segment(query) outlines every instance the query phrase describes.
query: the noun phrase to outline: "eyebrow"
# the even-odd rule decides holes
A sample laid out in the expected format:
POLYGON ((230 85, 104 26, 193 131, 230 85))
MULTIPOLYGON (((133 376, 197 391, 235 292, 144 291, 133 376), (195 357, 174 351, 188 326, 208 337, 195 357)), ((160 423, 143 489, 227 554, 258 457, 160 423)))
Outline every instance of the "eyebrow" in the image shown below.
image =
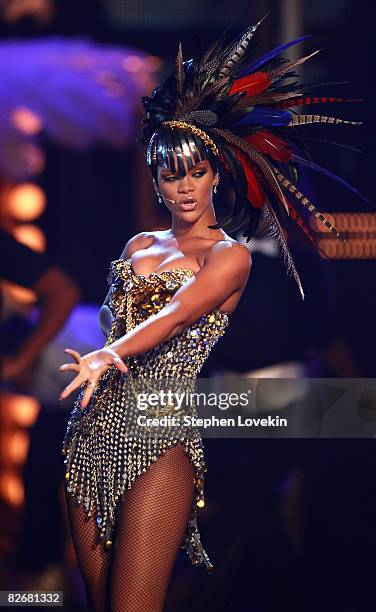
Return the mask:
MULTIPOLYGON (((163 167, 162 169, 161 167, 161 174, 176 175, 180 174, 179 173, 168 169, 163 167)), ((203 163, 203 161, 201 161, 193 167, 190 171, 190 172, 194 171, 195 172, 205 168, 206 167, 202 165, 203 163)))

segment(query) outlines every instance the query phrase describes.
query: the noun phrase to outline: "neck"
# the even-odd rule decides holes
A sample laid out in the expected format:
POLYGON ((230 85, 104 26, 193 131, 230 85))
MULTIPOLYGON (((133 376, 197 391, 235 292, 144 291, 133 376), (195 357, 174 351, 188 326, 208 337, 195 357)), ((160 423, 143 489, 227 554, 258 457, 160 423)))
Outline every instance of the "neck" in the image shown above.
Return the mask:
POLYGON ((216 240, 223 238, 223 231, 220 229, 211 229, 206 226, 217 224, 217 221, 212 203, 199 218, 193 222, 190 222, 183 219, 172 214, 172 225, 170 231, 176 238, 181 237, 185 239, 194 238, 198 237, 216 240))

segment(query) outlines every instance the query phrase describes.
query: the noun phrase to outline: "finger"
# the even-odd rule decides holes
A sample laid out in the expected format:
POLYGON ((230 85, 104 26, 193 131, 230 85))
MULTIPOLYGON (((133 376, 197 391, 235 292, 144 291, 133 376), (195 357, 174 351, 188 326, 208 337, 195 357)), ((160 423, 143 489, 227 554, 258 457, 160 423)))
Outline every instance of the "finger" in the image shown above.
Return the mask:
POLYGON ((94 392, 96 386, 94 382, 88 381, 88 383, 85 391, 80 404, 81 409, 83 409, 87 407, 92 396, 94 392))
POLYGON ((78 364, 81 359, 81 356, 79 352, 73 349, 66 348, 65 350, 64 348, 64 352, 70 354, 77 362, 78 364))
POLYGON ((68 397, 72 392, 80 387, 83 382, 82 376, 78 375, 73 380, 73 381, 66 386, 62 392, 59 397, 60 401, 68 397))
POLYGON ((114 357, 113 360, 113 365, 119 370, 124 373, 128 373, 128 368, 125 364, 120 357, 114 357))
POLYGON ((69 363, 68 364, 64 364, 59 367, 59 370, 62 371, 77 371, 77 373, 80 369, 79 364, 69 363))

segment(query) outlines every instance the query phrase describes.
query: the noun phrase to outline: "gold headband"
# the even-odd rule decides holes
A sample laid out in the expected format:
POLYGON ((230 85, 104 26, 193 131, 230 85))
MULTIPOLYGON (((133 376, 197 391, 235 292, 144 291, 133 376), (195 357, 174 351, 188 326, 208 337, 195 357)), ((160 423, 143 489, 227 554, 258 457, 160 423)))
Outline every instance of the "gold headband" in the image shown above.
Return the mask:
POLYGON ((218 148, 212 139, 208 135, 208 134, 196 126, 183 121, 175 120, 171 120, 169 121, 164 121, 162 124, 163 127, 166 127, 182 129, 199 137, 204 143, 210 147, 214 155, 219 156, 219 152, 218 148))

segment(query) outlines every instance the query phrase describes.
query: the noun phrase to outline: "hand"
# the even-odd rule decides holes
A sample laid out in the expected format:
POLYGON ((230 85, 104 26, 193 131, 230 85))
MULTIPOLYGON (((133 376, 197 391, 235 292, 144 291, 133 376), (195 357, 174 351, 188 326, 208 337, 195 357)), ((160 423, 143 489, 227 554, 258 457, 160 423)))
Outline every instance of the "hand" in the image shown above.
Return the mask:
POLYGON ((88 383, 80 405, 81 408, 86 408, 94 391, 96 385, 100 378, 111 366, 115 366, 119 370, 124 373, 128 373, 128 369, 122 360, 115 351, 106 347, 87 354, 82 357, 78 352, 72 349, 65 349, 64 352, 69 354, 75 359, 76 363, 63 364, 59 369, 61 371, 72 371, 77 372, 76 376, 64 389, 60 395, 59 400, 66 398, 76 389, 86 382, 88 383))

